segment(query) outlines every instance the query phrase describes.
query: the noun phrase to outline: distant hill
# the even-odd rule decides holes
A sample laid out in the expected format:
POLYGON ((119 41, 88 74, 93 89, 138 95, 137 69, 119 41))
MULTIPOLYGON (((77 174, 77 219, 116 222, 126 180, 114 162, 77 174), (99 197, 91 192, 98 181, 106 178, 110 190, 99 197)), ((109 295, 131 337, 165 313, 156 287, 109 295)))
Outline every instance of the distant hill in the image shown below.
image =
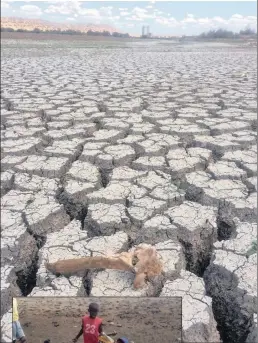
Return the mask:
POLYGON ((84 32, 88 32, 89 30, 97 32, 102 32, 107 31, 111 33, 116 32, 120 32, 116 28, 110 25, 83 24, 58 23, 55 23, 44 20, 38 19, 29 19, 13 17, 1 17, 1 28, 11 28, 15 30, 20 29, 31 31, 37 28, 42 31, 51 30, 63 30, 61 31, 70 30, 74 30, 84 32))

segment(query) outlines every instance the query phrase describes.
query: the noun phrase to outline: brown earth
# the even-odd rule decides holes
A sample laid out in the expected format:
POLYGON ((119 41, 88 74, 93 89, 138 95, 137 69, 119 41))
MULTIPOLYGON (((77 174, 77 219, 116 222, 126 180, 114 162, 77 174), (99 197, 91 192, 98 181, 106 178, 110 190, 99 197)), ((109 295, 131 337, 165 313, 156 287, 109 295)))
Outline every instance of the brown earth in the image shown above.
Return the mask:
MULTIPOLYGON (((52 343, 70 343, 77 334, 81 327, 81 318, 87 311, 88 306, 90 302, 97 302, 100 306, 100 311, 99 315, 103 320, 105 333, 110 334, 116 331, 117 335, 112 338, 118 338, 122 336, 128 337, 130 342, 139 343, 174 343, 181 342, 181 317, 182 311, 181 298, 132 298, 107 297, 99 298, 78 298, 68 297, 64 298, 36 297, 27 297, 25 298, 17 298, 20 321, 25 333, 28 343, 43 343, 45 339, 50 339, 52 343)), ((82 335, 77 343, 83 343, 82 335)))

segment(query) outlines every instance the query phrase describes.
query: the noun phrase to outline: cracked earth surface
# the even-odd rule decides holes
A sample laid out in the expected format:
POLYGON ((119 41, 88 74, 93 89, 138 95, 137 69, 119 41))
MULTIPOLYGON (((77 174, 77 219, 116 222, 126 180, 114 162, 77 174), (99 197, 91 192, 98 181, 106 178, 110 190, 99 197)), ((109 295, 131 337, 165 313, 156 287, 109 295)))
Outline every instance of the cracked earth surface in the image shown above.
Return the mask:
POLYGON ((2 54, 1 127, 1 251, 1 284, 2 342, 9 342, 11 338, 11 296, 30 296, 183 296, 183 342, 251 343, 257 333, 257 305, 256 282, 257 251, 251 248, 257 236, 256 217, 257 208, 256 109, 256 51, 232 48, 174 48, 165 44, 106 49, 67 46, 35 48, 28 43, 24 49, 4 46, 2 54), (129 250, 140 243, 153 244, 164 261, 164 274, 151 280, 144 288, 136 290, 132 287, 134 278, 133 273, 111 270, 93 270, 69 277, 54 275, 45 269, 45 261, 118 253, 129 250))

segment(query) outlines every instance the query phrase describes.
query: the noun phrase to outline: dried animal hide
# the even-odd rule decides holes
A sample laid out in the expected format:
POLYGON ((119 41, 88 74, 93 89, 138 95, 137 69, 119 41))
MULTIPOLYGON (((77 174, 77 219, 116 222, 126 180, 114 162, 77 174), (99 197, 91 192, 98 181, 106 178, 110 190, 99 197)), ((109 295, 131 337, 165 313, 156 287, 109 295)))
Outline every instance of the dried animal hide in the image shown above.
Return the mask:
POLYGON ((136 289, 144 287, 146 279, 163 274, 162 273, 163 265, 162 261, 155 248, 146 244, 142 244, 128 252, 121 252, 123 253, 107 256, 99 256, 87 257, 63 260, 60 260, 54 263, 46 263, 46 268, 51 272, 55 274, 70 275, 88 269, 109 269, 135 272, 134 286, 136 289))

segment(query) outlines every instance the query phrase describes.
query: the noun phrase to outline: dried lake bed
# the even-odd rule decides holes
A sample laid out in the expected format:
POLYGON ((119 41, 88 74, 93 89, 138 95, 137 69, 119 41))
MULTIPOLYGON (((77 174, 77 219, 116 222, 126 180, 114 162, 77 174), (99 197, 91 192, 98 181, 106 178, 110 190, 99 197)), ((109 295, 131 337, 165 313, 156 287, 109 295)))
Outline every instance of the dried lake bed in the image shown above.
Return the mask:
POLYGON ((256 83, 257 77, 256 50, 250 47, 228 44, 175 44, 159 41, 107 42, 2 40, 1 106, 1 245, 2 257, 1 312, 2 342, 11 342, 11 296, 108 296, 183 297, 183 342, 196 342, 251 343, 255 341, 257 313, 257 249, 255 245, 257 234, 256 218, 257 204, 256 83), (164 261, 165 273, 139 290, 132 289, 133 277, 131 273, 108 270, 85 271, 84 275, 66 277, 53 275, 45 269, 45 262, 125 251, 141 243, 153 244, 164 261))

